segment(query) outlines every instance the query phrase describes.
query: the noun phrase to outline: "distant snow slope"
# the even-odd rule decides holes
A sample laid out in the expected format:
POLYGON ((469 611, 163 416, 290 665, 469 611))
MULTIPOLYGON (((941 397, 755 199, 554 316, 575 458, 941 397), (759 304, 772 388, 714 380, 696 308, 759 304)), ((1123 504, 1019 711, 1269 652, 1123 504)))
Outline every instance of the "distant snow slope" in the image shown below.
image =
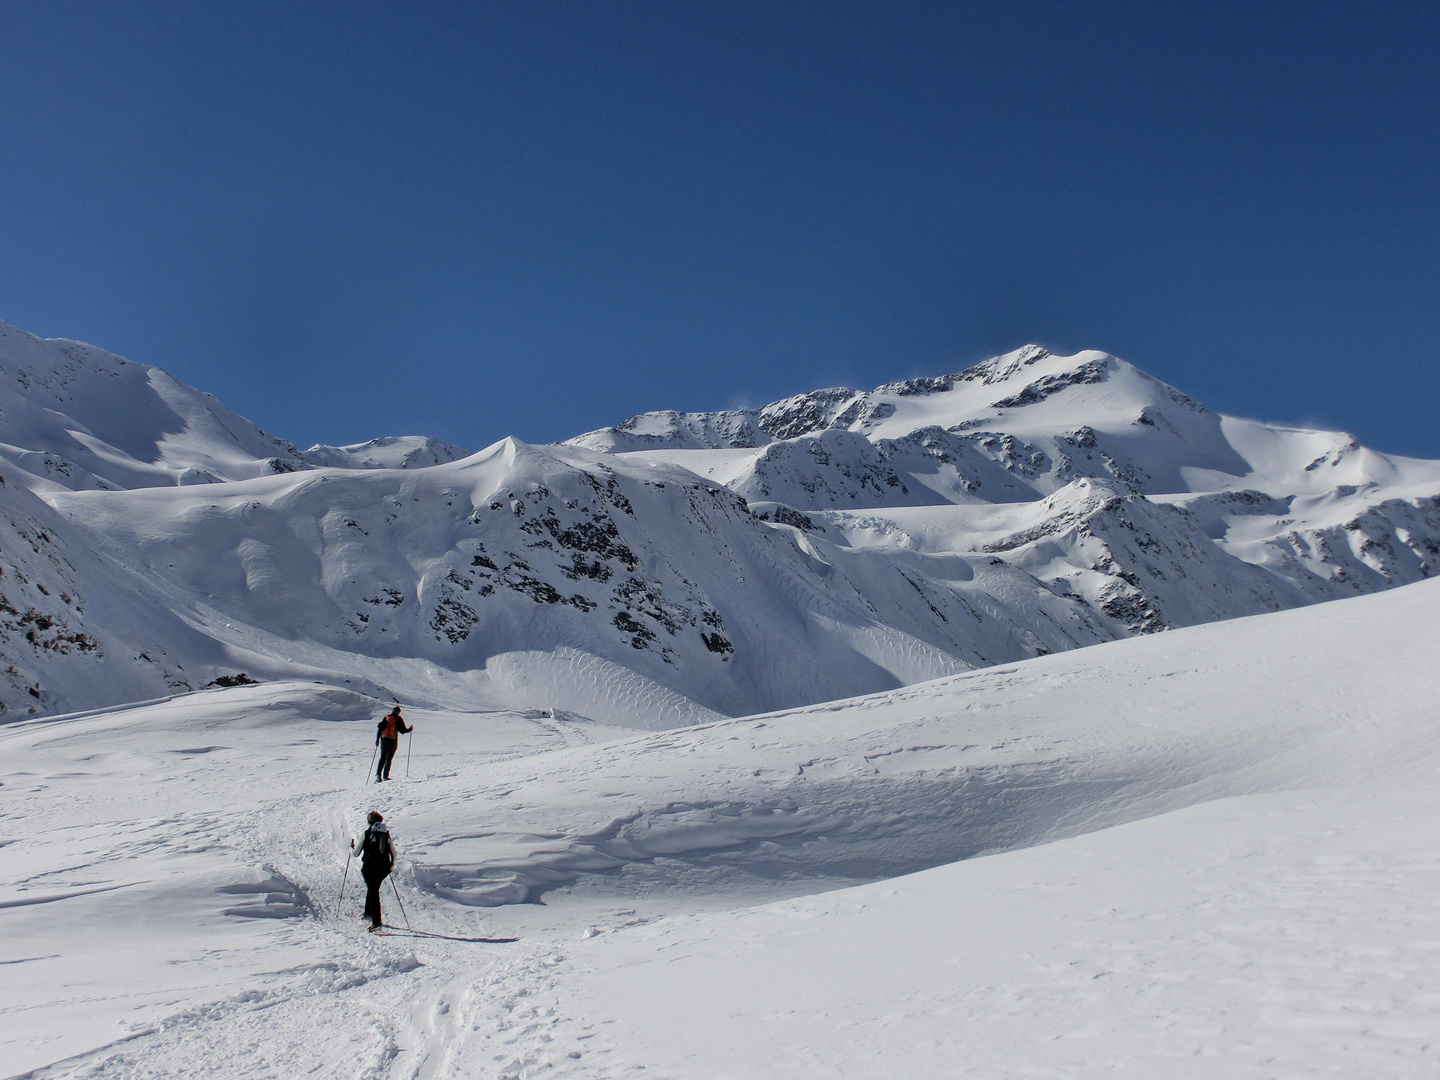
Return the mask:
POLYGON ((355 469, 405 469, 422 468, 455 461, 468 455, 468 451, 433 438, 418 436, 381 437, 364 443, 340 447, 317 445, 298 453, 298 457, 310 466, 355 469))
MULTIPOLYGON (((949 633, 939 618, 913 619, 897 604, 889 622, 881 619, 854 585, 807 561, 793 538, 756 520, 737 497, 673 466, 613 463, 602 454, 507 441, 462 462, 414 472, 296 473, 206 489, 202 500, 183 489, 53 494, 59 512, 88 526, 107 561, 132 567, 167 590, 166 607, 231 651, 232 666, 266 678, 302 667, 372 680, 411 700, 462 705, 558 706, 608 721, 666 727, 901 684, 964 669, 953 654, 970 655, 986 629, 1003 643, 1014 628, 978 612, 966 634, 949 633)), ((912 586, 898 573, 890 597, 912 586)), ((858 574, 881 577, 882 570, 861 565, 858 574)))
POLYGON ((417 436, 378 439, 348 447, 315 446, 306 452, 263 432, 210 396, 178 381, 160 369, 131 361, 86 344, 62 339, 41 339, 0 321, 0 465, 25 471, 39 490, 125 489, 154 486, 210 484, 321 466, 349 468, 415 468, 456 460, 467 452, 437 440, 417 436))
POLYGON ((1440 671, 1434 641, 1440 581, 1378 595, 1107 644, 858 699, 638 736, 563 715, 412 710, 414 754, 383 787, 364 786, 380 699, 309 682, 242 687, 71 717, 26 719, 0 728, 7 806, 0 932, 6 1063, 19 1076, 569 1077, 1110 1076, 1433 1076, 1440 820, 1440 671), (372 807, 385 812, 402 858, 386 921, 420 933, 368 939, 351 920, 361 901, 345 846, 372 807), (796 899, 801 894, 880 877, 887 881, 796 899), (987 854, 911 876, 906 870, 987 854))
POLYGON ((505 440, 475 455, 421 436, 298 451, 161 372, 69 341, 45 341, 0 325, 0 716, 37 715, 204 687, 221 678, 314 678, 443 707, 559 708, 610 723, 663 728, 844 697, 1129 636, 1349 596, 1429 577, 1440 557, 1440 463, 1385 457, 1334 433, 1297 431, 1223 417, 1103 352, 1061 357, 1030 346, 953 375, 860 391, 826 389, 745 412, 648 414, 550 448, 505 440))
POLYGON ((279 469, 300 467, 297 450, 287 442, 267 435, 210 396, 179 382, 160 369, 132 362, 86 344, 62 339, 43 340, 0 321, 0 460, 33 476, 43 489, 120 489, 160 485, 204 484, 250 477, 279 469))

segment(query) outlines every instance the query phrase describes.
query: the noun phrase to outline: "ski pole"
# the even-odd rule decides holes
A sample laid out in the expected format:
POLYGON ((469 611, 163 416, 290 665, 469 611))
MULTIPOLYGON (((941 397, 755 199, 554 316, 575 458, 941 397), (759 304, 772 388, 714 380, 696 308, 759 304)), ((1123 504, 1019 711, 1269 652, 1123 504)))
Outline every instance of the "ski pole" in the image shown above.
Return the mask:
POLYGON ((406 777, 408 780, 410 773, 410 760, 411 750, 413 746, 413 727, 407 739, 407 750, 406 773, 406 777))
POLYGON ((372 752, 372 757, 370 766, 367 770, 366 779, 367 786, 369 782, 370 770, 374 767, 375 758, 378 753, 378 749, 379 743, 377 738, 375 748, 372 752))
POLYGON ((345 885, 348 878, 348 868, 353 857, 353 849, 347 856, 347 860, 344 873, 342 876, 342 886, 340 892, 340 896, 337 902, 337 919, 341 912, 341 906, 343 903, 343 898, 345 885))
POLYGON ((405 911, 398 892, 398 888, 395 884, 393 874, 390 878, 396 899, 406 923, 407 930, 411 930, 412 928, 408 919, 408 915, 405 911))

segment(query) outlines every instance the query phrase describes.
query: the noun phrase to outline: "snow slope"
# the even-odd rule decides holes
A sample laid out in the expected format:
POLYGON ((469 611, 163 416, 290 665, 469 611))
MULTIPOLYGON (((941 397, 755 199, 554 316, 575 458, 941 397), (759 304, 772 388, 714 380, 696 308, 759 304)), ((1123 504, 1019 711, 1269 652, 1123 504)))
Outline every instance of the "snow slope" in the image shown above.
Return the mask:
POLYGON ((0 321, 0 467, 23 472, 39 490, 125 489, 154 486, 210 484, 321 466, 352 468, 416 468, 458 459, 465 451, 438 440, 418 436, 381 438, 347 447, 316 446, 307 451, 265 433, 208 395, 176 380, 162 369, 134 362, 81 342, 40 338, 0 321))
MULTIPOLYGON (((885 621, 852 584, 805 560, 794 540, 752 517, 738 498, 674 467, 622 464, 617 468, 594 452, 532 447, 509 440, 465 461, 423 470, 296 473, 207 488, 203 500, 180 488, 51 494, 59 513, 85 526, 104 564, 124 568, 165 594, 164 607, 229 651, 231 667, 264 678, 324 671, 372 682, 414 701, 567 708, 604 720, 657 728, 886 687, 964 669, 956 658, 974 639, 946 629, 939 618, 885 621)), ((1012 630, 1005 622, 980 616, 973 621, 1003 641, 1012 630)), ((889 592, 911 589, 902 578, 889 592)))
POLYGON ((1433 1075, 1439 882, 1440 672, 1434 641, 1440 582, 1386 593, 1101 645, 826 705, 639 736, 564 716, 417 710, 412 780, 362 788, 379 700, 313 683, 241 687, 123 709, 5 725, 7 886, 0 898, 7 1025, 2 1036, 15 1076, 124 1075, 487 1077, 1030 1075, 1433 1075), (385 810, 403 857, 397 881, 409 920, 431 935, 366 939, 336 912, 346 840, 372 805, 385 810))
POLYGON ((1242 797, 1210 803, 1072 840, 947 866, 898 880, 745 911, 667 919, 574 948, 580 967, 548 994, 546 1004, 568 1019, 597 1067, 559 1066, 556 1075, 688 1077, 1009 1077, 1262 1078, 1321 1075, 1379 1078, 1433 1076, 1440 921, 1429 898, 1440 879, 1433 841, 1440 821, 1433 789, 1364 787, 1242 797))
POLYGON ((265 434, 209 396, 178 381, 160 369, 127 360, 89 345, 63 339, 44 340, 0 321, 0 459, 8 471, 24 470, 43 489, 120 489, 159 485, 205 484, 250 477, 302 465, 293 445, 265 434))

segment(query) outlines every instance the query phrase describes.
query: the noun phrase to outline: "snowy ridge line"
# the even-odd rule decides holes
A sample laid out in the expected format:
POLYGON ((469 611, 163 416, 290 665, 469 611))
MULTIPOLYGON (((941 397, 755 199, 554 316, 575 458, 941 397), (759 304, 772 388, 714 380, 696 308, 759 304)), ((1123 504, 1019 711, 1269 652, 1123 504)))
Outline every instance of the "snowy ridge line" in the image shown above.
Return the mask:
POLYGON ((54 726, 72 722, 120 714, 133 709, 141 709, 170 703, 178 699, 212 691, 201 690, 178 694, 169 695, 138 701, 46 716, 18 717, 0 722, 7 726, 19 729, 54 726))
POLYGON ((290 442, 270 436, 204 393, 180 382, 161 369, 122 358, 88 344, 62 339, 41 339, 0 320, 0 458, 32 476, 43 490, 124 489, 138 486, 211 484, 322 467, 349 469, 414 469, 461 459, 469 452, 442 441, 422 436, 385 437, 343 447, 318 445, 301 452, 290 442))

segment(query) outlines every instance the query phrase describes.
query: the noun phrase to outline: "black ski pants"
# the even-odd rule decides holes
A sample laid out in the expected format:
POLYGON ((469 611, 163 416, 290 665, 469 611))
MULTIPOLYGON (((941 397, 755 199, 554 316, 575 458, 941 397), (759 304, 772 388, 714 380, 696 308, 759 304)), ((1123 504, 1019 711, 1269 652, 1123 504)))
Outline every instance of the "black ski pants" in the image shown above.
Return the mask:
POLYGON ((382 737, 379 741, 379 759, 376 776, 378 781, 389 779, 391 763, 398 746, 398 738, 386 738, 382 737))
POLYGON ((380 899, 380 888, 390 871, 379 868, 362 867, 362 876, 366 884, 367 888, 364 912, 365 917, 369 918, 372 926, 380 926, 383 922, 380 899))

